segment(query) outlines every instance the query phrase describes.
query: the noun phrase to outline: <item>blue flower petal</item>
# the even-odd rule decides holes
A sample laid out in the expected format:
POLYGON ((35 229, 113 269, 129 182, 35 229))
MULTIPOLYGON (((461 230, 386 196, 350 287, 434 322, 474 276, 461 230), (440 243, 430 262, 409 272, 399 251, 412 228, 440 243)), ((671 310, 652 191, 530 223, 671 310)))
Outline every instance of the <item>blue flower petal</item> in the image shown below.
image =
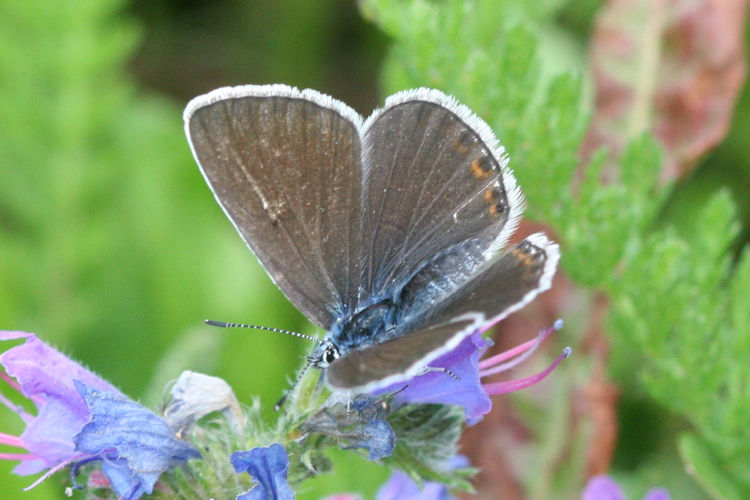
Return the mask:
POLYGON ((103 460, 102 470, 112 484, 113 490, 124 499, 136 499, 145 493, 151 493, 160 474, 191 458, 197 458, 201 455, 190 446, 176 439, 165 420, 149 410, 119 394, 94 390, 78 380, 74 382, 91 413, 91 419, 74 438, 76 451, 103 460))
POLYGON ((146 473, 134 474, 130 468, 127 461, 122 459, 108 459, 102 463, 101 469, 112 485, 112 489, 125 499, 138 499, 144 494, 152 493, 154 485, 162 473, 146 473))
POLYGON ((370 460, 378 460, 390 456, 393 452, 395 447, 396 437, 391 425, 386 420, 372 420, 365 425, 356 427, 355 432, 362 433, 351 440, 351 447, 356 448, 364 448, 368 450, 368 455, 370 460))
MULTIPOLYGON (((491 402, 480 381, 478 366, 479 357, 483 354, 487 346, 480 332, 476 332, 466 338, 453 350, 430 363, 431 368, 447 368, 458 377, 457 381, 444 372, 434 370, 412 378, 406 387, 395 396, 395 402, 446 404, 460 406, 464 408, 467 421, 470 425, 480 420, 482 416, 491 410, 491 402)), ((401 383, 377 392, 381 393, 398 391, 405 384, 401 383)))
POLYGON ((289 463, 285 448, 279 444, 275 443, 265 448, 260 447, 247 451, 241 451, 233 453, 230 460, 237 473, 247 472, 258 484, 248 492, 237 496, 237 500, 290 500, 294 499, 294 494, 287 481, 287 475, 289 463))
POLYGON ((324 406, 317 412, 309 417, 300 427, 301 432, 313 432, 325 434, 343 441, 342 448, 366 448, 371 460, 377 460, 390 456, 394 450, 396 438, 393 429, 385 419, 388 411, 384 399, 367 394, 361 394, 351 400, 350 396, 339 393, 331 396, 324 406))

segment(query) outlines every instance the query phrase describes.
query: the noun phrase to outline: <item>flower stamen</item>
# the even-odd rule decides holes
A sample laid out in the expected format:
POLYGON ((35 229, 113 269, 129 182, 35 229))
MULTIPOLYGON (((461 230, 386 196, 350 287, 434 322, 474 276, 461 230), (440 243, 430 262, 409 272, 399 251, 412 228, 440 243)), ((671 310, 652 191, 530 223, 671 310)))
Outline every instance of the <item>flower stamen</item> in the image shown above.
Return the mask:
POLYGON ((27 487, 23 488, 23 491, 28 491, 32 489, 41 483, 53 474, 69 465, 75 458, 70 459, 62 462, 51 468, 43 474, 27 487))
POLYGON ((0 453, 0 460, 23 461, 28 460, 37 459, 37 457, 31 454, 26 453, 26 454, 2 453, 0 453))
POLYGON ((558 319, 551 327, 545 328, 541 328, 536 338, 523 343, 513 348, 479 362, 480 377, 486 376, 501 372, 512 368, 524 361, 534 353, 542 342, 550 335, 554 332, 562 329, 564 324, 562 319, 558 319), (515 357, 512 361, 502 363, 502 362, 515 357))
POLYGON ((536 384, 548 376, 559 364, 562 360, 568 357, 573 353, 571 347, 566 347, 553 363, 544 370, 536 374, 526 377, 520 379, 503 382, 488 384, 481 384, 488 394, 493 395, 516 391, 536 384))
POLYGON ((0 443, 16 447, 26 448, 21 438, 17 436, 12 435, 0 432, 0 443))

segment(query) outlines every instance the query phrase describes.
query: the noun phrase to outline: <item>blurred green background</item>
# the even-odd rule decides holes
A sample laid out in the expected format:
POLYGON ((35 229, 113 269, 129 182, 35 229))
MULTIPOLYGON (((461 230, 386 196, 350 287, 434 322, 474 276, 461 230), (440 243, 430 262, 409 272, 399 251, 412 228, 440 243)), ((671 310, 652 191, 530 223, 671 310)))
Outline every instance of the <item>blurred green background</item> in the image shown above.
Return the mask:
MULTIPOLYGON (((155 408, 161 402, 163 386, 186 368, 225 377, 242 401, 258 394, 271 419, 271 409, 309 346, 295 339, 241 330, 219 330, 202 325, 204 318, 255 323, 307 332, 315 331, 268 279, 218 207, 195 166, 182 131, 182 109, 190 98, 219 86, 249 83, 277 83, 314 88, 343 100, 365 115, 383 101, 378 85, 380 64, 388 49, 388 39, 359 15, 356 4, 349 1, 145 1, 94 0, 69 2, 0 0, 0 317, 0 328, 34 332, 112 382, 126 393, 155 408)), ((728 137, 675 192, 664 216, 688 231, 697 206, 720 185, 732 189, 747 239, 750 216, 750 95, 744 90, 728 137)), ((562 38, 560 58, 586 72, 584 55, 598 1, 571 2, 557 19, 554 36, 562 38)), ((345 471, 315 480, 304 498, 316 498, 319 491, 372 491, 388 474, 379 466, 358 459, 345 471)), ((0 462, 4 498, 63 498, 61 482, 53 478, 27 494, 18 491, 32 480, 9 475, 12 463, 0 462)), ((0 411, 0 431, 18 435, 22 424, 8 411, 0 411)))
MULTIPOLYGON (((0 187, 0 328, 33 332, 153 408, 161 402, 164 385, 187 368, 224 377, 243 401, 259 395, 268 416, 310 346, 296 339, 244 330, 222 330, 202 325, 205 318, 249 322, 302 331, 314 331, 269 280, 213 199, 191 156, 182 128, 182 110, 190 98, 223 85, 281 82, 331 93, 366 113, 378 103, 377 69, 387 45, 385 37, 361 18, 353 2, 197 1, 88 1, 60 2, 36 0, 26 3, 0 1, 0 187)), ((0 462, 4 498, 64 498, 60 482, 53 479, 25 494, 19 490, 34 479, 10 475, 12 463, 0 462)), ((19 434, 22 423, 8 411, 0 411, 0 431, 19 434)), ((371 489, 386 477, 377 467, 371 480, 342 473, 352 487, 362 484, 371 489)), ((351 469, 371 466, 364 460, 351 469)))

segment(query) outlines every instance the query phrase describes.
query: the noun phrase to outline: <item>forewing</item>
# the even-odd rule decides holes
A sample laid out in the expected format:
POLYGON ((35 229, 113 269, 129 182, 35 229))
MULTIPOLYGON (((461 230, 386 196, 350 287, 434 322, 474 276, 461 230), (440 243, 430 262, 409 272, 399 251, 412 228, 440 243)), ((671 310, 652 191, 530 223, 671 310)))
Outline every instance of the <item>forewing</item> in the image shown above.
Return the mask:
POLYGON ((361 250, 360 212, 361 200, 361 174, 359 129, 362 118, 343 103, 311 90, 302 91, 282 85, 223 88, 194 99, 185 110, 185 128, 194 155, 214 195, 246 243, 250 247, 273 280, 296 307, 319 326, 326 328, 356 301, 360 276, 361 250))
POLYGON ((482 322, 482 315, 468 314, 443 324, 437 325, 359 350, 350 351, 330 364, 326 371, 326 378, 329 385, 337 389, 367 392, 409 379, 417 374, 433 360, 455 348, 464 337, 476 330, 482 322))
POLYGON ((424 262, 454 245, 470 238, 481 241, 483 253, 488 256, 503 244, 514 229, 523 207, 522 196, 507 165, 507 158, 488 126, 468 109, 436 90, 418 89, 397 94, 387 99, 385 107, 372 115, 364 125, 363 140, 364 183, 363 188, 363 289, 378 297, 401 285, 415 273, 424 262))

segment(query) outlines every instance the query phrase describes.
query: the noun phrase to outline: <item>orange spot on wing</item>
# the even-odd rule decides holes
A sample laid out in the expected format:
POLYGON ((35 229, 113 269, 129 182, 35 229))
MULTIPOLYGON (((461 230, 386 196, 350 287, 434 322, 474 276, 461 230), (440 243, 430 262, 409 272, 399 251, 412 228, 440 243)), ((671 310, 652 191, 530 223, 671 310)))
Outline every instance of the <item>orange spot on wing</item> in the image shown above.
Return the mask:
POLYGON ((496 216, 497 212, 496 204, 494 200, 494 195, 492 189, 487 189, 484 193, 484 198, 485 202, 490 206, 489 210, 491 215, 496 216))
POLYGON ((511 255, 517 259, 523 268, 524 277, 529 277, 532 275, 537 274, 544 260, 544 253, 535 248, 532 251, 532 248, 517 247, 511 250, 511 255))
POLYGON ((503 213, 506 206, 501 200, 503 192, 494 187, 486 189, 484 193, 484 198, 485 202, 489 205, 489 211, 490 215, 494 217, 499 216, 503 213))
POLYGON ((454 140, 453 142, 453 146, 456 151, 461 154, 465 154, 469 153, 470 149, 469 145, 464 144, 458 140, 454 140))
POLYGON ((491 170, 483 168, 478 159, 473 159, 470 164, 470 169, 473 176, 478 179, 484 179, 488 178, 491 174, 491 170))

